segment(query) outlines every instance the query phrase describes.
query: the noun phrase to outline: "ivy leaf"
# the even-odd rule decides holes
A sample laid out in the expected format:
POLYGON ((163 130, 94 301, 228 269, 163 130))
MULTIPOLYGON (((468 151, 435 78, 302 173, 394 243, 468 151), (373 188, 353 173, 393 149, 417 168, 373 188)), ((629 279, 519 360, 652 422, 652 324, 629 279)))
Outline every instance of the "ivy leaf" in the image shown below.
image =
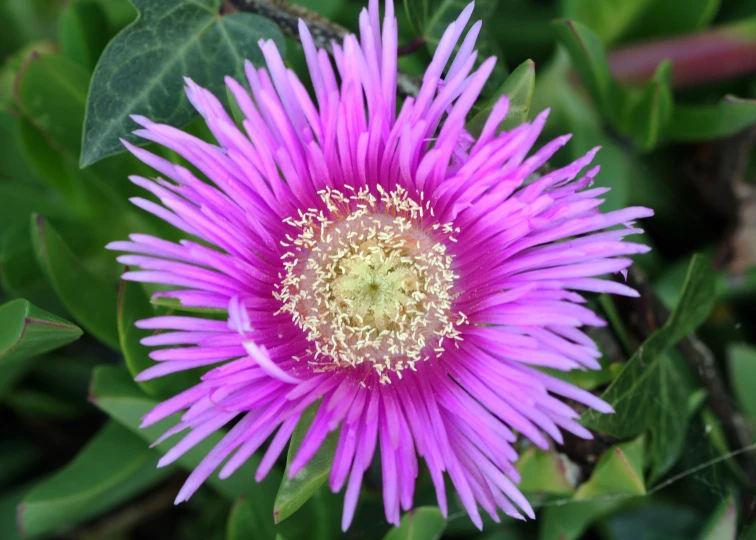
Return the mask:
POLYGON ((527 121, 535 86, 535 63, 531 60, 526 60, 512 72, 501 86, 474 117, 468 123, 466 129, 473 135, 478 137, 494 106, 502 95, 506 95, 509 99, 509 109, 507 115, 500 125, 497 131, 509 130, 527 121))
POLYGON ((65 345, 79 338, 82 334, 81 329, 69 322, 34 306, 24 299, 17 299, 0 306, 0 395, 11 386, 29 365, 28 360, 65 345))
POLYGON ((645 442, 642 436, 633 441, 613 446, 603 453, 592 473, 590 479, 579 486, 575 494, 575 499, 589 499, 606 495, 628 494, 637 495, 644 495, 646 491, 643 476, 645 442))
POLYGON ((50 478, 43 481, 32 489, 24 498, 18 510, 18 524, 25 535, 40 535, 71 527, 106 512, 145 491, 173 472, 173 468, 157 469, 158 454, 147 446, 141 439, 114 421, 110 421, 88 443, 69 464, 60 469, 50 478))
POLYGON ((694 388, 686 367, 671 348, 705 321, 713 305, 715 284, 714 274, 704 256, 695 255, 689 265, 679 302, 664 325, 645 340, 604 394, 602 398, 615 408, 616 414, 602 415, 589 410, 581 420, 590 429, 621 438, 636 436, 648 428, 651 432, 651 463, 650 482, 656 480, 672 466, 681 453, 690 414, 688 403, 694 388))
POLYGON ((316 402, 308 407, 303 413, 292 435, 287 458, 287 466, 277 494, 274 506, 274 514, 276 522, 279 523, 290 516, 309 500, 326 481, 330 473, 339 435, 339 429, 329 433, 322 445, 306 466, 301 469, 294 478, 288 478, 288 470, 320 406, 320 402, 316 402))
POLYGON ((219 96, 225 95, 223 79, 226 74, 244 81, 243 60, 248 59, 256 64, 262 63, 263 57, 258 45, 259 39, 273 39, 280 51, 284 51, 284 39, 277 26, 265 18, 242 12, 219 14, 222 0, 133 0, 140 16, 109 43, 95 69, 88 98, 80 166, 85 167, 105 157, 123 151, 119 137, 136 143, 138 139, 130 133, 134 126, 128 115, 140 114, 159 122, 181 127, 197 116, 183 92, 184 75, 219 96))
POLYGON ((384 536, 384 540, 436 540, 440 539, 446 527, 446 521, 438 508, 434 507, 421 507, 408 511, 402 518, 399 527, 395 527, 384 536))
POLYGON ((540 493, 545 493, 557 495, 571 495, 575 490, 569 466, 556 451, 545 451, 531 446, 524 452, 517 461, 516 466, 522 478, 519 487, 523 492, 540 493))

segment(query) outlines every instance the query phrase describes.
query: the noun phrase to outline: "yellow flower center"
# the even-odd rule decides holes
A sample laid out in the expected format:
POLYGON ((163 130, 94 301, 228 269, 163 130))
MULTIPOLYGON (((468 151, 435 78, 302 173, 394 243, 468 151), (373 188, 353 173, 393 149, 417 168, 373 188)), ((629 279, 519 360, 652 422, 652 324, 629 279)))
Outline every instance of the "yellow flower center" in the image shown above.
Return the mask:
POLYGON ((388 193, 379 189, 379 199, 365 190, 346 196, 339 191, 329 190, 320 193, 329 213, 310 211, 286 222, 298 228, 299 234, 284 245, 291 249, 284 256, 286 272, 275 294, 282 302, 281 312, 290 313, 294 322, 307 333, 307 338, 313 345, 311 363, 324 370, 370 362, 385 383, 389 380, 386 370, 399 373, 404 369, 443 351, 445 339, 460 340, 456 326, 465 320, 463 314, 452 314, 453 288, 456 277, 451 269, 453 257, 447 253, 445 241, 455 241, 451 224, 423 227, 424 209, 401 189, 388 193))

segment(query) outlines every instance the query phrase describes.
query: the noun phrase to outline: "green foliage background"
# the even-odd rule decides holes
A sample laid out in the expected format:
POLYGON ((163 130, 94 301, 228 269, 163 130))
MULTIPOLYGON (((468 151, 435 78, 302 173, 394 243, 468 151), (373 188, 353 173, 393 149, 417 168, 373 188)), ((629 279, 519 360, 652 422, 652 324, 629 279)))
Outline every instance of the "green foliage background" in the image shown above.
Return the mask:
MULTIPOLYGON (((256 456, 228 480, 210 479, 191 501, 175 508, 171 503, 185 476, 221 435, 209 439, 168 468, 155 467, 171 443, 149 446, 173 419, 141 431, 138 420, 157 402, 192 384, 198 373, 184 373, 141 384, 132 377, 150 364, 133 321, 182 307, 149 301, 153 288, 118 281, 122 269, 102 246, 136 231, 177 239, 177 232, 128 203, 137 192, 126 176, 151 172, 123 150, 119 137, 137 143, 129 115, 141 114, 210 138, 183 94, 184 75, 213 90, 236 112, 225 91, 224 75, 242 80, 244 58, 260 66, 259 38, 274 40, 300 78, 307 80, 302 48, 267 18, 228 8, 233 3, 213 0, 0 0, 0 390, 0 538, 162 539, 351 538, 423 539, 448 538, 577 539, 756 539, 753 440, 733 442, 713 397, 680 344, 691 332, 713 361, 729 406, 752 435, 756 414, 756 257, 733 238, 755 241, 756 111, 756 52, 756 0, 478 0, 474 20, 484 19, 479 45, 481 59, 495 54, 500 60, 467 125, 472 134, 478 132, 497 96, 509 94, 513 106, 503 128, 515 126, 548 106, 553 110, 543 140, 569 131, 575 137, 552 165, 571 160, 600 144, 598 185, 610 187, 603 210, 638 204, 656 209, 642 240, 655 248, 637 261, 650 282, 639 305, 600 297, 591 300, 609 321, 613 348, 602 341, 604 370, 565 376, 609 400, 618 412, 612 416, 586 414, 582 420, 601 441, 579 456, 556 447, 549 452, 521 446, 522 488, 539 512, 536 522, 488 521, 482 533, 473 527, 453 495, 448 521, 438 513, 427 473, 418 478, 415 510, 405 515, 400 528, 386 526, 381 509, 379 461, 367 474, 355 522, 345 536, 340 532, 341 498, 325 487, 335 442, 330 439, 298 478, 286 481, 284 461, 260 484, 253 482, 256 456), (632 311, 657 294, 672 314, 651 328, 632 311), (723 76, 716 74, 728 61, 737 68, 723 76), (639 75, 628 58, 645 66, 639 75), (682 53, 703 46, 692 59, 682 53)), ((412 77, 422 74, 446 25, 466 6, 468 0, 405 0, 397 7, 401 45, 419 45, 400 59, 400 68, 412 77)), ((352 0, 301 0, 300 4, 355 32, 362 2, 352 0)), ((312 408, 293 434, 292 453, 316 410, 312 408)), ((155 148, 170 160, 179 157, 155 148)))

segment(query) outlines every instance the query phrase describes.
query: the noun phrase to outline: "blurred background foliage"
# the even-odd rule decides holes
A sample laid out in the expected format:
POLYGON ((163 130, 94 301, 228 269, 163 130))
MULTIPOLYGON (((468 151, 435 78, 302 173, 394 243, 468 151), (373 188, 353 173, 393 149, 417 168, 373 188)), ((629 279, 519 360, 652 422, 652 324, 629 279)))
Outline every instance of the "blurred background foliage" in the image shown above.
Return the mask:
MULTIPOLYGON (((573 160, 600 145, 598 185, 610 187, 603 210, 641 203, 656 210, 642 239, 656 249, 638 258, 642 273, 630 277, 644 294, 640 301, 591 300, 611 323, 608 332, 596 336, 605 352, 603 371, 568 375, 574 382, 605 396, 619 411, 612 417, 582 419, 598 435, 583 447, 574 441, 548 452, 522 446, 522 487, 539 511, 535 523, 489 522, 480 534, 454 501, 448 520, 438 514, 427 473, 419 477, 415 510, 404 517, 401 528, 389 529, 382 515, 379 462, 368 472, 356 520, 345 537, 405 539, 460 538, 755 539, 753 426, 756 419, 756 100, 756 0, 478 0, 475 19, 485 20, 478 47, 482 57, 497 55, 498 65, 468 125, 475 134, 496 97, 506 92, 514 103, 503 127, 512 127, 548 107, 552 111, 543 140, 568 132, 575 136, 550 166, 573 160)), ((121 270, 103 245, 137 231, 175 238, 177 233, 128 202, 138 192, 126 176, 151 172, 123 150, 118 138, 133 140, 131 113, 178 125, 207 138, 182 92, 184 74, 224 97, 223 74, 241 75, 240 57, 261 62, 256 40, 267 37, 286 49, 286 63, 306 80, 302 48, 268 19, 236 10, 244 1, 193 0, 0 0, 0 407, 0 538, 151 539, 338 538, 342 498, 323 487, 333 446, 326 444, 303 478, 283 482, 284 462, 261 485, 253 482, 254 460, 229 480, 211 480, 190 502, 174 508, 172 500, 186 474, 213 442, 209 440, 168 469, 154 468, 166 444, 149 447, 164 426, 138 431, 139 418, 159 400, 192 383, 198 374, 184 374, 136 385, 131 376, 149 364, 134 320, 182 307, 149 299, 154 288, 118 283, 121 270)), ((421 76, 445 26, 465 7, 467 0, 405 0, 397 8, 402 54, 399 67, 410 76, 421 76)), ((354 32, 363 3, 352 0, 302 0, 297 3, 354 32)), ((304 419, 291 444, 295 448, 307 423, 304 419)))

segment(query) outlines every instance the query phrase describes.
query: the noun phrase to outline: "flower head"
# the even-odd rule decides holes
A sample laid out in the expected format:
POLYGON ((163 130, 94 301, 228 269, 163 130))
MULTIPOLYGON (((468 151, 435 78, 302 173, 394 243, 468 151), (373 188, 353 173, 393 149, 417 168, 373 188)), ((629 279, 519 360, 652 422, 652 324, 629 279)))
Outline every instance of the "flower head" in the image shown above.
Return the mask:
POLYGON ((607 413, 612 408, 594 396, 538 369, 598 369, 599 350, 580 327, 605 323, 584 306, 579 290, 634 295, 630 287, 596 276, 625 270, 632 262, 625 256, 646 251, 644 246, 623 241, 635 219, 652 215, 647 208, 630 208, 608 213, 598 211, 604 189, 590 188, 598 166, 585 171, 596 150, 565 167, 540 176, 539 169, 570 137, 557 138, 527 158, 545 123, 546 113, 508 132, 496 130, 509 109, 506 96, 497 102, 477 141, 464 129, 465 121, 496 61, 487 59, 475 70, 474 43, 481 23, 474 24, 453 56, 473 10, 471 4, 444 33, 417 96, 405 99, 396 115, 397 25, 390 0, 381 26, 376 0, 360 16, 360 39, 350 34, 333 51, 337 74, 326 51, 316 49, 304 23, 299 27, 317 102, 283 62, 273 42, 261 42, 268 69, 245 68, 252 96, 233 78, 226 81, 245 118, 240 130, 215 97, 187 79, 187 94, 218 142, 213 144, 139 116, 140 136, 175 151, 194 167, 190 170, 124 142, 131 152, 164 176, 157 179, 131 178, 163 203, 135 198, 134 203, 197 239, 177 243, 139 234, 108 247, 127 252, 118 261, 141 269, 124 274, 125 279, 173 286, 158 295, 179 300, 183 306, 227 310, 227 320, 188 316, 162 316, 138 322, 138 327, 162 331, 142 340, 158 363, 138 376, 144 380, 187 369, 212 366, 193 387, 155 407, 143 420, 147 426, 181 410, 184 417, 165 437, 189 431, 163 458, 160 465, 171 463, 211 433, 234 424, 190 476, 176 499, 183 502, 217 469, 226 478, 271 438, 256 475, 264 478, 283 451, 304 409, 321 399, 320 407, 289 469, 293 476, 307 464, 329 432, 341 429, 329 481, 334 492, 347 485, 342 525, 349 527, 357 502, 362 478, 377 452, 380 456, 386 517, 393 524, 412 504, 419 455, 425 460, 443 513, 448 508, 443 475, 447 473, 472 520, 481 527, 479 506, 496 520, 498 509, 513 517, 533 516, 533 510, 518 489, 517 453, 512 445, 520 434, 542 449, 562 440, 562 430, 590 439, 563 397, 607 413))

